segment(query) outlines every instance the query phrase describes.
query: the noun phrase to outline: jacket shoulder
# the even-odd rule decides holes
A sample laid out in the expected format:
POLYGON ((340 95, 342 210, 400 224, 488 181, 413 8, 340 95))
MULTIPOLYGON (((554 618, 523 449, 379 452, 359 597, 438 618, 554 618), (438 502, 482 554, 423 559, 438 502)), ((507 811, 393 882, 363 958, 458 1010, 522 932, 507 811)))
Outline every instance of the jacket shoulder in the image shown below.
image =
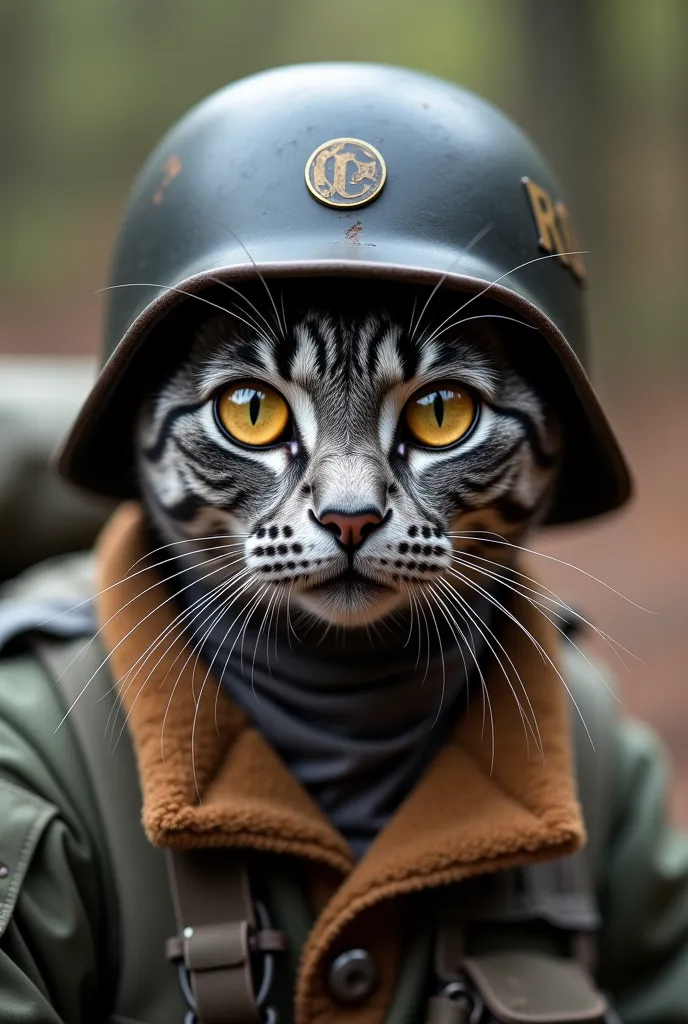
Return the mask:
POLYGON ((29 653, 0 657, 0 861, 4 868, 0 882, 0 1016, 33 1022, 68 1020, 81 1024, 94 1019, 109 999, 110 979, 116 959, 115 939, 117 924, 99 815, 76 741, 68 722, 61 724, 65 711, 58 692, 37 659, 29 653))
POLYGON ((65 708, 58 691, 35 655, 27 651, 11 656, 0 657, 0 776, 49 802, 65 812, 76 828, 80 819, 88 821, 93 811, 92 796, 84 779, 82 762, 74 734, 65 717, 65 708))

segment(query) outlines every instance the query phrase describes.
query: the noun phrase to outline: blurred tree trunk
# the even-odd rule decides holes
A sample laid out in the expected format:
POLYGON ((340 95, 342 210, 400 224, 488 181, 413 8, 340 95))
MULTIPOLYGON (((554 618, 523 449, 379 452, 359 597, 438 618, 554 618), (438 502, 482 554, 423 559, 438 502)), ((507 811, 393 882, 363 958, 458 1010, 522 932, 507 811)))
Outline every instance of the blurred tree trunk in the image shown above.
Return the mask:
POLYGON ((592 250, 585 260, 590 267, 593 326, 605 349, 596 348, 612 382, 639 356, 646 359, 652 345, 654 363, 679 355, 684 343, 677 337, 677 324, 685 324, 685 273, 688 227, 685 180, 688 157, 688 76, 685 45, 688 34, 688 3, 684 0, 666 0, 648 7, 643 0, 605 0, 525 0, 527 61, 525 122, 550 158, 572 198, 574 220, 584 248, 592 250))
MULTIPOLYGON (((542 147, 561 179, 570 204, 573 224, 581 245, 592 286, 589 295, 593 333, 609 338, 609 254, 612 231, 609 200, 609 153, 614 144, 615 120, 611 109, 604 49, 599 26, 599 8, 595 0, 525 0, 527 50, 525 99, 527 123, 532 134, 542 147)), ((594 357, 599 357, 599 347, 595 345, 594 357)))
POLYGON ((525 36, 527 41, 525 119, 530 132, 545 151, 573 201, 574 222, 582 239, 587 242, 596 235, 601 223, 599 176, 601 151, 609 128, 603 77, 600 73, 600 45, 595 14, 596 0, 526 0, 524 5, 526 21, 525 36))

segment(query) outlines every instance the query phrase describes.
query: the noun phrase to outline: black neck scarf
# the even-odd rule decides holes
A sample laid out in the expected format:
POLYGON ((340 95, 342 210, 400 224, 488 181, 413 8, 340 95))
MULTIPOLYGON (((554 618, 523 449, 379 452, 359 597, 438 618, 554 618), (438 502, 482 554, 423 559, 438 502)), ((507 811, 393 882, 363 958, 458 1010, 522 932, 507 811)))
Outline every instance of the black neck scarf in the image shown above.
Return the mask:
MULTIPOLYGON (((425 617, 400 615, 364 629, 337 629, 320 624, 302 625, 297 614, 289 624, 284 614, 274 617, 268 633, 263 608, 254 612, 247 626, 242 615, 229 631, 237 606, 217 623, 203 612, 188 630, 217 678, 351 846, 359 857, 413 788, 465 710, 469 696, 481 686, 476 664, 484 656, 490 617, 490 601, 482 596, 471 602, 472 613, 481 623, 480 629, 457 616, 452 630, 437 607, 424 607, 425 617)), ((195 582, 180 594, 187 611, 205 596, 204 583, 195 582)))

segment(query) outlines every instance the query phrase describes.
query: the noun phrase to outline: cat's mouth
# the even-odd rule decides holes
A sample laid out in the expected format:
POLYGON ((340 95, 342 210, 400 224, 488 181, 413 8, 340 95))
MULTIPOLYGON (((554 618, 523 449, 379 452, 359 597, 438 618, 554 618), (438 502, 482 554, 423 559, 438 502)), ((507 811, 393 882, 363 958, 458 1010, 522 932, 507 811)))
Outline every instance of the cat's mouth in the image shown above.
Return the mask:
POLYGON ((307 589, 311 592, 315 592, 334 587, 359 588, 363 587, 370 588, 380 591, 389 589, 382 584, 362 574, 352 567, 349 567, 338 574, 307 589))
POLYGON ((325 580, 321 579, 317 582, 300 590, 297 599, 308 610, 324 620, 349 627, 365 625, 382 617, 392 610, 398 602, 400 596, 397 590, 349 566, 325 580))

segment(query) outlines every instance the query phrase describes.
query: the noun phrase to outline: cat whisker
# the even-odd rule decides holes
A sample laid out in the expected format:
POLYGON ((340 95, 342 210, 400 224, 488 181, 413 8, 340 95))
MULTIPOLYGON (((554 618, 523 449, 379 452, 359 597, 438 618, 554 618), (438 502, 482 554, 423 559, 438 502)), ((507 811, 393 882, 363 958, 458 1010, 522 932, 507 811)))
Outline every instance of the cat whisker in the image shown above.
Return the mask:
MULTIPOLYGON (((51 623, 83 606, 91 604, 98 598, 151 568, 157 568, 161 565, 176 561, 177 556, 173 556, 155 563, 151 563, 134 573, 130 571, 148 556, 144 555, 129 567, 126 574, 118 581, 92 594, 87 597, 50 617, 39 621, 36 626, 43 626, 51 623)), ((210 550, 219 550, 224 549, 226 545, 219 545, 200 549, 196 553, 204 553, 210 550)), ((154 551, 158 551, 168 545, 164 545, 154 551)), ((225 556, 219 555, 213 557, 217 559, 225 556)))
POLYGON ((106 726, 106 734, 112 718, 111 739, 114 732, 116 718, 132 683, 143 668, 147 660, 168 636, 172 635, 172 640, 159 659, 152 671, 155 669, 175 641, 174 630, 183 630, 183 621, 218 598, 223 593, 227 586, 225 581, 210 589, 209 593, 196 599, 189 608, 178 613, 175 617, 144 650, 129 668, 122 678, 114 683, 109 692, 118 691, 117 699, 109 714, 106 726))
MULTIPOLYGON (((196 702, 192 727, 191 744, 192 771, 195 791, 199 803, 202 802, 196 767, 195 752, 195 741, 199 707, 203 691, 211 675, 210 667, 206 674, 196 702)), ((243 614, 247 614, 243 629, 245 630, 252 615, 270 584, 264 584, 258 595, 249 597, 248 603, 235 619, 235 623, 243 614)), ((222 675, 218 678, 222 679, 237 640, 235 640, 230 651, 222 675)))
MULTIPOLYGON (((279 339, 272 325, 259 308, 252 302, 237 288, 219 278, 212 277, 210 280, 232 292, 239 296, 256 314, 262 321, 269 332, 271 337, 275 344, 279 344, 279 339)), ((262 335, 263 330, 259 325, 258 321, 253 318, 251 319, 258 333, 262 335)))
MULTIPOLYGON (((211 676, 210 669, 209 669, 202 683, 195 709, 193 712, 193 721, 191 725, 191 770, 193 777, 193 783, 199 803, 202 803, 201 791, 196 764, 196 733, 199 717, 199 711, 204 690, 211 676)), ((268 585, 266 584, 263 588, 258 597, 253 599, 253 605, 247 615, 245 629, 252 615, 268 585)), ((249 603, 251 603, 252 598, 249 598, 249 603)), ((219 690, 219 682, 217 685, 219 690)))
POLYGON ((442 681, 440 699, 436 715, 431 727, 433 729, 439 720, 443 706, 446 689, 446 668, 441 633, 431 604, 428 597, 427 603, 428 605, 428 610, 432 618, 435 628, 438 640, 441 662, 442 681))
MULTIPOLYGON (((172 696, 186 665, 195 651, 198 651, 196 662, 192 676, 192 686, 198 660, 204 644, 207 637, 219 620, 224 617, 235 602, 256 584, 256 578, 253 573, 249 573, 248 578, 244 580, 238 591, 229 602, 223 605, 217 618, 206 635, 193 642, 192 650, 180 672, 174 686, 172 696)), ((203 685, 207 679, 212 673, 215 662, 234 626, 246 609, 245 605, 227 628, 208 665, 203 685)), ((218 685, 215 698, 214 711, 215 728, 218 729, 217 712, 217 702, 219 698, 220 683, 224 676, 234 647, 232 646, 223 667, 221 674, 217 677, 218 685)), ((248 600, 249 604, 254 600, 255 595, 250 595, 248 600)), ((264 593, 268 585, 265 585, 260 594, 264 593)))
MULTIPOLYGON (((475 246, 493 229, 491 223, 482 227, 473 237, 462 250, 449 268, 437 282, 433 288, 420 313, 416 322, 415 327, 409 326, 409 336, 410 340, 415 340, 415 335, 420 325, 421 321, 433 298, 445 282, 455 266, 460 260, 470 253, 475 246)), ((415 296, 414 298, 414 310, 415 308, 415 296)), ((413 325, 413 315, 411 322, 413 325)))
MULTIPOLYGON (((486 574, 491 578, 496 580, 519 596, 526 600, 547 619, 562 637, 581 657, 587 664, 617 703, 622 703, 607 682, 598 668, 565 630, 553 620, 551 616, 558 618, 563 622, 567 622, 566 617, 545 606, 526 594, 512 587, 506 582, 491 574, 486 574)), ((470 569, 476 568, 470 565, 466 565, 470 569)))
MULTIPOLYGON (((474 294, 463 303, 438 326, 437 330, 442 328, 451 319, 474 302, 478 300, 505 278, 518 271, 528 266, 541 261, 551 259, 556 259, 562 256, 577 255, 584 255, 588 251, 579 251, 581 252, 559 254, 559 253, 549 254, 532 259, 515 266, 495 279, 478 292, 474 294)), ((444 282, 451 271, 450 269, 436 285, 435 290, 444 282)))
POLYGON ((287 606, 286 610, 287 624, 287 633, 290 650, 294 650, 291 641, 292 634, 297 641, 297 642, 301 643, 300 639, 296 633, 291 618, 291 608, 290 601, 294 586, 293 581, 289 586, 287 597, 287 606))
MULTIPOLYGON (((462 629, 454 619, 442 598, 438 593, 434 586, 431 585, 428 591, 436 602, 438 607, 446 621, 455 640, 463 663, 465 680, 468 681, 468 670, 461 640, 457 634, 457 631, 465 641, 465 636, 462 629)), ((435 721, 439 718, 439 713, 435 721)))
POLYGON ((435 587, 431 584, 429 588, 442 610, 454 638, 457 644, 457 648, 462 659, 464 671, 464 677, 468 682, 468 669, 463 648, 464 644, 471 649, 475 661, 475 651, 474 646, 471 648, 467 637, 460 625, 456 622, 450 609, 447 609, 445 602, 438 593, 435 587))
POLYGON ((230 534, 225 532, 221 534, 207 535, 203 535, 199 537, 190 537, 167 542, 149 550, 132 564, 128 572, 142 561, 147 560, 150 556, 159 552, 179 545, 186 544, 203 543, 216 540, 232 541, 236 540, 238 542, 246 540, 251 534, 230 534))
MULTIPOLYGON (((129 690, 139 676, 148 660, 165 640, 171 636, 171 640, 150 670, 140 686, 123 724, 115 744, 115 749, 120 740, 132 710, 138 699, 156 670, 168 653, 192 623, 210 607, 219 600, 224 599, 224 594, 250 571, 245 568, 236 573, 230 580, 223 581, 206 595, 202 596, 187 609, 176 616, 172 623, 168 624, 162 632, 148 647, 129 670, 120 683, 120 705, 122 705, 129 690), (122 690, 122 683, 129 677, 126 687, 122 690), (179 631, 177 635, 173 635, 176 628, 179 631), (184 619, 190 619, 185 624, 184 619)), ((159 686, 162 687, 170 672, 184 652, 184 646, 172 662, 159 686)), ((191 655, 180 670, 179 679, 191 655)))
POLYGON ((214 601, 220 596, 226 587, 226 583, 222 583, 212 588, 208 594, 200 597, 189 608, 179 613, 173 620, 144 650, 130 667, 121 680, 115 682, 109 691, 118 690, 117 698, 108 716, 105 733, 110 732, 110 743, 112 742, 117 716, 131 687, 147 661, 168 636, 172 635, 172 640, 156 663, 151 672, 155 670, 162 659, 178 637, 173 634, 177 628, 180 636, 183 629, 183 620, 214 601))
POLYGON ((454 602, 462 607, 469 621, 476 627, 501 669, 506 681, 514 696, 525 732, 526 748, 529 754, 529 739, 526 727, 529 728, 537 749, 543 755, 542 736, 524 684, 509 652, 496 634, 480 617, 461 594, 445 580, 437 580, 454 602), (526 715, 502 659, 489 640, 485 630, 501 650, 512 669, 520 687, 523 691, 532 720, 526 715))
POLYGON ((404 584, 404 588, 407 594, 410 612, 410 621, 408 633, 404 644, 404 648, 408 647, 413 634, 414 616, 414 608, 411 589, 409 586, 404 584))
MULTIPOLYGON (((130 633, 141 625, 152 615, 171 600, 176 598, 194 585, 194 580, 185 586, 174 591, 164 600, 157 605, 133 627, 130 633)), ((172 623, 168 624, 155 642, 156 647, 173 628, 178 621, 183 621, 190 609, 188 609, 177 614, 172 623)), ((233 565, 243 560, 240 557, 231 562, 213 570, 200 578, 199 582, 203 582, 208 579, 219 571, 228 569, 233 565)), ((124 678, 126 678, 136 667, 140 663, 142 659, 144 663, 152 652, 150 645, 139 657, 130 668, 124 678)), ((220 581, 219 587, 222 588, 227 586, 231 586, 233 581, 238 577, 236 573, 227 580, 220 581)), ((168 581, 163 579, 153 586, 156 586, 168 581)), ((145 594, 154 587, 149 587, 141 593, 145 594)), ((203 602, 206 595, 202 595, 199 601, 203 602)), ((174 578, 182 573, 179 573, 169 578, 174 578)), ((128 604, 133 602, 137 598, 133 598, 128 604)), ((191 610, 192 611, 196 602, 193 603, 191 610)), ((110 618, 115 618, 118 612, 110 618)), ((211 594, 214 592, 211 589, 211 594)), ((242 573, 244 570, 240 570, 242 573)), ((128 607, 126 605, 122 607, 128 607)), ((117 648, 112 649, 116 650, 117 648)))
POLYGON ((497 319, 509 321, 517 324, 528 329, 537 331, 537 328, 517 318, 506 315, 489 313, 491 314, 481 314, 464 318, 458 321, 448 323, 441 331, 439 328, 422 341, 420 348, 426 347, 450 330, 469 322, 484 319, 497 319))
POLYGON ((413 326, 415 314, 417 306, 418 298, 417 293, 414 292, 410 318, 409 323, 406 332, 410 342, 414 339, 414 331, 413 326))
MULTIPOLYGON (((160 739, 162 760, 165 760, 164 741, 164 733, 167 717, 178 685, 186 667, 196 648, 196 644, 192 643, 191 649, 184 664, 179 671, 170 693, 161 725, 161 735, 160 739)), ((224 614, 253 584, 253 577, 249 575, 248 578, 244 577, 237 590, 233 594, 231 600, 227 602, 225 598, 226 584, 220 594, 215 596, 212 603, 219 599, 222 603, 222 613, 224 614)), ((188 644, 188 638, 187 643, 181 650, 173 662, 169 667, 161 684, 162 685, 176 663, 183 654, 188 644)), ((169 650, 174 642, 182 636, 181 632, 166 649, 169 650)), ((205 605, 206 609, 210 602, 205 605)), ((234 580, 233 584, 238 581, 234 580)))
POLYGON ((274 311, 277 325, 285 341, 288 334, 286 320, 282 323, 280 319, 276 304, 273 296, 268 286, 265 278, 247 247, 232 228, 228 224, 223 224, 224 229, 230 233, 239 244, 251 263, 258 278, 263 286, 274 311))
POLYGON ((245 591, 253 577, 250 569, 244 568, 236 573, 229 581, 225 581, 216 591, 211 599, 195 604, 195 613, 182 627, 178 636, 173 638, 153 670, 178 639, 186 632, 187 642, 169 667, 160 685, 162 687, 175 665, 190 644, 191 649, 177 676, 183 674, 191 658, 196 655, 191 681, 192 695, 195 701, 195 673, 203 644, 214 627, 226 613, 227 609, 232 606, 245 591), (203 630, 212 616, 216 616, 204 634, 203 630), (219 600, 221 608, 211 608, 219 600), (191 628, 200 618, 199 627, 191 628), (195 635, 201 633, 200 638, 195 635))
POLYGON ((261 602, 263 595, 270 590, 270 584, 266 584, 257 599, 255 605, 250 614, 245 621, 241 631, 240 664, 240 668, 242 675, 244 672, 244 646, 246 637, 246 633, 249 623, 254 611, 258 608, 261 602))
POLYGON ((467 618, 479 631, 498 664, 515 700, 523 726, 526 743, 527 755, 530 755, 530 742, 528 729, 532 735, 541 757, 544 761, 544 749, 537 719, 525 686, 519 673, 510 655, 493 630, 480 617, 460 593, 445 579, 439 579, 438 584, 442 585, 452 601, 462 607, 467 618), (491 641, 491 637, 510 665, 517 681, 523 692, 530 715, 526 714, 507 670, 491 641))
POLYGON ((284 330, 284 336, 286 337, 288 331, 284 300, 284 290, 282 287, 280 290, 280 303, 282 315, 282 322, 284 330))
MULTIPOLYGON (((431 647, 429 626, 425 612, 422 603, 418 600, 417 609, 422 616, 425 630, 426 644, 426 662, 425 669, 421 683, 421 687, 424 686, 426 680, 429 673, 430 663, 430 657, 431 647)), ((418 662, 420 659, 421 641, 420 628, 419 630, 419 647, 418 662)), ((420 591, 418 596, 423 597, 423 591, 420 591)), ((420 615, 419 617, 419 626, 420 624, 420 615)))
MULTIPOLYGON (((163 606, 175 597, 174 593, 163 600, 150 611, 125 634, 99 664, 72 702, 55 729, 55 733, 59 730, 73 710, 76 704, 86 691, 92 681, 107 662, 109 658, 129 637, 134 631, 163 606)), ((79 656, 90 648, 102 630, 125 608, 157 586, 181 574, 176 572, 166 579, 157 581, 127 602, 104 623, 64 670, 62 676, 69 670, 79 656)), ((228 567, 220 566, 201 578, 205 579, 217 572, 228 567)), ((188 589, 192 583, 181 590, 188 589)), ((55 682, 59 682, 59 677, 55 682)))
MULTIPOLYGON (((219 735, 218 719, 217 716, 218 703, 222 688, 222 686, 218 684, 216 691, 214 705, 214 720, 216 733, 219 735)), ((223 647, 228 635, 231 630, 232 626, 230 626, 230 630, 224 634, 222 642, 218 647, 209 667, 209 672, 211 671, 217 655, 223 647)), ((221 684, 228 662, 229 658, 225 663, 222 674, 218 678, 218 683, 221 684)), ((277 643, 277 634, 275 640, 275 646, 277 643)))
POLYGON ((655 612, 642 606, 611 586, 580 567, 574 564, 540 551, 516 544, 507 540, 502 536, 491 531, 455 531, 447 534, 448 538, 467 539, 465 540, 476 539, 483 543, 498 544, 518 551, 537 556, 575 570, 606 589, 637 609, 648 614, 656 614, 655 612))
MULTIPOLYGON (((191 690, 194 701, 196 700, 195 685, 196 672, 205 645, 208 639, 217 625, 225 615, 227 606, 223 605, 216 614, 211 611, 209 615, 204 618, 199 629, 194 629, 191 634, 192 644, 192 649, 190 654, 180 672, 183 672, 188 662, 195 652, 195 657, 191 675, 191 690), (211 620, 210 625, 205 628, 210 618, 211 620), (197 637, 195 633, 200 633, 201 635, 197 637)), ((250 570, 246 570, 250 575, 250 570)))
MULTIPOLYGON (((501 568, 500 563, 467 553, 460 556, 452 555, 452 560, 466 568, 486 576, 503 585, 528 601, 545 615, 553 614, 562 622, 570 621, 571 616, 591 629, 608 647, 621 663, 626 671, 630 671, 618 648, 633 657, 638 658, 619 642, 587 619, 545 586, 511 567, 507 567, 509 571, 534 583, 538 586, 542 586, 542 590, 538 590, 493 569, 486 569, 474 563, 473 558, 501 568), (558 613, 552 605, 562 608, 566 614, 558 613), (465 557, 471 558, 470 563, 465 557), (530 594, 537 595, 534 599, 530 594), (536 598, 543 598, 542 602, 536 598)), ((577 647, 563 629, 552 623, 573 646, 577 647)))
MULTIPOLYGON (((486 718, 486 713, 489 713, 490 723, 490 739, 491 759, 490 774, 492 774, 495 754, 495 729, 491 701, 488 688, 476 653, 474 644, 470 644, 462 628, 456 620, 453 613, 457 613, 467 628, 472 642, 472 631, 470 623, 459 606, 454 601, 452 609, 448 608, 434 587, 432 587, 435 598, 441 605, 444 616, 456 638, 455 628, 459 633, 461 638, 470 651, 481 683, 482 710, 481 719, 481 739, 484 734, 486 718)), ((467 689, 466 695, 467 707, 469 700, 468 688, 469 684, 469 676, 462 647, 459 642, 459 646, 464 664, 467 689)))
POLYGON ((412 606, 415 611, 416 619, 418 626, 418 634, 416 659, 414 667, 414 674, 417 672, 420 661, 422 649, 422 642, 421 623, 418 599, 412 588, 409 588, 409 595, 412 601, 412 606))
POLYGON ((286 587, 279 587, 277 591, 277 599, 274 605, 268 622, 266 638, 266 663, 268 675, 272 675, 272 668, 270 660, 270 635, 274 619, 275 625, 275 635, 273 648, 275 661, 279 663, 279 650, 278 645, 279 623, 282 606, 286 593, 286 587))
POLYGON ((588 726, 577 702, 559 669, 549 654, 542 645, 515 615, 484 588, 456 570, 450 568, 449 572, 460 579, 467 586, 484 596, 496 607, 520 628, 531 642, 540 655, 552 668, 569 695, 588 737, 590 744, 594 751, 594 744, 588 726))
MULTIPOLYGON (((278 591, 274 590, 269 597, 267 606, 260 624, 255 641, 251 669, 251 688, 254 699, 259 702, 255 687, 255 665, 262 631, 264 627, 278 595, 278 591)), ((266 636, 266 653, 268 672, 270 674, 269 657, 269 630, 266 636)))
MULTIPOLYGON (((250 322, 235 312, 228 308, 212 301, 201 295, 178 287, 161 283, 151 282, 128 282, 111 285, 97 290, 94 294, 98 294, 112 290, 137 287, 163 289, 165 293, 172 292, 195 300, 217 310, 222 313, 233 317, 241 322, 246 326, 250 328, 253 326, 250 322)), ((270 338, 266 337, 263 339, 270 342, 270 338)))
MULTIPOLYGON (((244 608, 234 619, 225 632, 221 642, 218 646, 207 671, 211 671, 217 657, 222 649, 234 626, 239 620, 246 609, 244 608)), ((239 637, 238 635, 232 644, 226 658, 221 672, 218 678, 223 679, 226 672, 233 652, 239 637)), ((269 588, 270 584, 264 584, 258 593, 249 597, 249 603, 254 602, 257 607, 262 597, 269 588)), ((256 583, 256 578, 252 576, 252 583, 256 583)), ((245 624, 248 625, 248 618, 245 624)))

